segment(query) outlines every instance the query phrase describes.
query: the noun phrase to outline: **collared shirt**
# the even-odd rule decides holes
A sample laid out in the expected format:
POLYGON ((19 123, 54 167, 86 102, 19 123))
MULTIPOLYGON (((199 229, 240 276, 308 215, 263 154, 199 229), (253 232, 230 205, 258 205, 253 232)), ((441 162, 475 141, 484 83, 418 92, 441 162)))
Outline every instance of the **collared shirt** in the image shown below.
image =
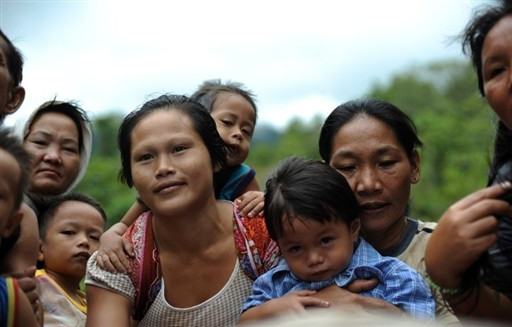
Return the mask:
POLYGON ((379 284, 371 290, 360 293, 362 295, 382 299, 400 308, 404 311, 415 317, 423 319, 433 319, 435 315, 435 301, 429 289, 420 275, 412 268, 396 258, 382 256, 368 243, 361 238, 358 243, 352 259, 348 267, 343 271, 329 280, 311 282, 298 279, 290 270, 286 262, 282 260, 277 266, 261 276, 254 282, 252 295, 244 302, 243 311, 255 306, 260 305, 269 300, 283 296, 292 291, 305 290, 319 290, 334 283, 342 287, 357 279, 378 278, 379 284))

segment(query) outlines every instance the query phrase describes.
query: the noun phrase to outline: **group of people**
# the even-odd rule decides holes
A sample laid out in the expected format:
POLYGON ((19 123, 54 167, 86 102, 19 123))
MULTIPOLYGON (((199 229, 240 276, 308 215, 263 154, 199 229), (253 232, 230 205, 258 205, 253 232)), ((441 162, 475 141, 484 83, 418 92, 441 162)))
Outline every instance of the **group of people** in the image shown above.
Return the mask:
MULTIPOLYGON (((422 144, 412 120, 395 105, 376 99, 360 99, 341 104, 326 118, 319 137, 319 151, 322 161, 296 157, 282 159, 261 190, 253 169, 244 164, 258 117, 254 96, 243 84, 216 80, 203 82, 191 96, 164 94, 147 101, 124 118, 118 132, 122 182, 136 190, 138 197, 121 221, 105 231, 106 217, 101 205, 90 196, 72 191, 86 171, 92 144, 91 122, 77 103, 54 100, 44 103, 16 129, 0 128, 0 272, 0 324, 7 326, 175 326, 231 326, 307 312, 362 312, 458 326, 473 319, 512 322, 512 210, 511 206, 512 118, 512 3, 500 1, 475 15, 463 33, 463 48, 468 52, 477 72, 479 89, 499 118, 488 186, 465 197, 448 208, 436 224, 408 217, 411 186, 420 181, 421 163, 418 151, 422 144), (85 291, 80 284, 85 276, 85 291)), ((0 119, 18 110, 24 99, 21 53, 0 30, 0 119)))

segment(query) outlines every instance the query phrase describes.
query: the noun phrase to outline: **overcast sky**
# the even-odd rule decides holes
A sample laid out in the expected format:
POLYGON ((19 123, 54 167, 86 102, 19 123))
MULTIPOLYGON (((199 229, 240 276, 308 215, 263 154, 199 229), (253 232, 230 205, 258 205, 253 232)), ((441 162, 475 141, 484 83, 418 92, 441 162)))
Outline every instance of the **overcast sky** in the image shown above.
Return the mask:
POLYGON ((127 113, 144 102, 149 95, 170 92, 190 95, 203 80, 215 78, 242 82, 257 95, 260 123, 265 122, 281 128, 295 115, 307 121, 315 114, 325 116, 340 103, 363 96, 375 82, 385 83, 391 75, 414 65, 441 59, 463 58, 459 43, 450 42, 450 38, 460 33, 473 11, 483 1, 453 0, 375 1, 276 0, 200 1, 192 0, 144 1, 116 0, 89 1, 0 0, 0 27, 23 53, 25 58, 23 85, 28 93, 19 112, 6 120, 7 125, 25 117, 41 103, 55 97, 62 100, 76 99, 93 118, 112 111, 127 113))

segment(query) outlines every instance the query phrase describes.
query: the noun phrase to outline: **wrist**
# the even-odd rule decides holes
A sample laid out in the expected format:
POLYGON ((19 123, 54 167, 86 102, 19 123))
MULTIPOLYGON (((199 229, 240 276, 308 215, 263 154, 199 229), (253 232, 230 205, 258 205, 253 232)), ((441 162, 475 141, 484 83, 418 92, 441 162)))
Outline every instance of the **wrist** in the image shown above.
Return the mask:
POLYGON ((433 279, 426 271, 424 274, 424 279, 428 286, 434 291, 442 294, 443 295, 453 295, 461 293, 461 282, 459 281, 454 281, 446 283, 442 282, 439 282, 438 279, 433 279))
POLYGON ((125 223, 121 222, 119 222, 115 224, 109 229, 113 232, 120 235, 123 235, 124 233, 128 228, 128 227, 125 223))

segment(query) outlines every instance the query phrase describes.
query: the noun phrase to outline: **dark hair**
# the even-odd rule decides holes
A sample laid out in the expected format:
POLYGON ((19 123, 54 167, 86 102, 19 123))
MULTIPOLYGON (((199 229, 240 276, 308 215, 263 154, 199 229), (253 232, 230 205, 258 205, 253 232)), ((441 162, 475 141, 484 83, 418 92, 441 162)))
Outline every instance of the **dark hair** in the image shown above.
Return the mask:
POLYGON ((45 208, 38 217, 39 235, 43 240, 46 236, 48 228, 53 220, 56 212, 60 206, 64 203, 72 201, 81 202, 85 203, 91 206, 99 212, 105 223, 106 221, 106 214, 100 203, 96 200, 90 196, 86 194, 78 192, 70 192, 61 196, 53 197, 47 204, 45 208))
POLYGON ((329 162, 332 155, 332 146, 334 137, 341 127, 348 123, 357 117, 363 115, 367 115, 383 122, 391 128, 405 151, 410 161, 413 162, 413 157, 414 149, 423 145, 418 136, 414 123, 405 113, 395 106, 385 101, 374 99, 360 99, 347 102, 335 108, 326 119, 320 133, 319 142, 319 151, 321 156, 324 161, 329 162))
MULTIPOLYGON (((26 133, 30 130, 34 123, 43 115, 50 112, 63 114, 71 119, 74 123, 77 129, 78 133, 79 141, 78 139, 80 155, 84 152, 84 133, 83 124, 90 124, 90 121, 85 111, 80 107, 76 101, 70 101, 64 102, 55 100, 51 100, 42 104, 38 109, 36 113, 32 119, 26 133)), ((27 135, 23 136, 26 138, 27 135)))
POLYGON ((160 110, 176 110, 187 115, 190 119, 194 128, 202 139, 209 153, 212 163, 214 167, 224 168, 226 161, 226 146, 217 131, 215 122, 207 110, 199 103, 183 95, 164 94, 150 100, 143 104, 140 108, 133 111, 125 117, 118 131, 118 147, 120 151, 121 159, 121 169, 119 175, 122 182, 127 184, 129 187, 133 187, 133 180, 131 172, 130 151, 131 153, 131 135, 133 130, 140 121, 151 113, 160 110))
POLYGON ((8 37, 7 37, 0 28, 0 38, 3 39, 7 46, 4 50, 6 56, 7 66, 11 79, 10 83, 11 83, 10 87, 15 87, 20 85, 22 80, 23 61, 23 57, 19 49, 15 47, 8 37))
POLYGON ((307 220, 311 219, 319 222, 342 221, 348 225, 359 216, 359 205, 352 190, 344 177, 324 162, 296 157, 290 157, 281 161, 276 169, 266 183, 264 203, 265 220, 270 236, 275 240, 283 235, 283 225, 287 222, 291 224, 293 219, 307 220))
POLYGON ((4 127, 6 128, 0 128, 0 149, 4 150, 12 155, 18 163, 20 170, 20 176, 17 188, 12 192, 15 192, 15 199, 14 208, 19 208, 23 199, 24 194, 28 188, 30 176, 32 170, 31 163, 31 158, 28 152, 24 148, 20 139, 16 137, 11 129, 4 127))
POLYGON ((485 96, 482 69, 482 60, 481 56, 484 42, 488 33, 498 21, 507 16, 512 14, 512 2, 505 0, 497 0, 495 6, 491 5, 481 6, 479 10, 475 11, 472 18, 466 26, 461 36, 462 42, 462 49, 464 54, 469 56, 477 73, 479 90, 482 96, 485 96))
POLYGON ((255 96, 252 92, 245 87, 244 84, 238 82, 228 81, 223 83, 220 79, 216 79, 212 80, 208 80, 203 82, 196 91, 192 94, 191 98, 199 102, 211 113, 214 109, 215 103, 219 95, 223 93, 231 93, 240 95, 248 101, 254 109, 255 117, 254 124, 256 124, 257 116, 257 107, 254 100, 255 96))

